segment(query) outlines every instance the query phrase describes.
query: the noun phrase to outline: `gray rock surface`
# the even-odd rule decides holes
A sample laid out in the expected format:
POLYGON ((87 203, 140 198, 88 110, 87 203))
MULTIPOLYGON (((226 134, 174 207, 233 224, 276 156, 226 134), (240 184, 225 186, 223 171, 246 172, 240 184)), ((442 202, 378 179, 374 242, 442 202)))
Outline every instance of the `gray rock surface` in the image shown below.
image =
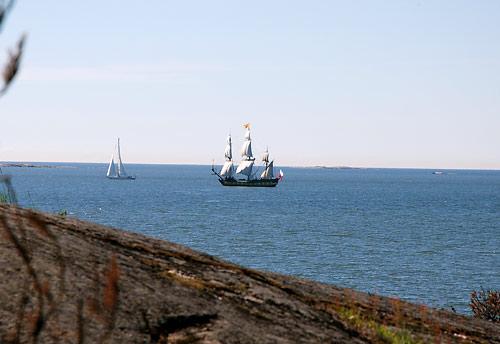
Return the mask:
POLYGON ((0 342, 133 343, 360 343, 382 342, 381 336, 367 326, 370 321, 395 333, 403 332, 425 342, 500 343, 500 326, 470 317, 374 295, 354 291, 308 280, 242 267, 181 245, 75 219, 0 204, 0 342))

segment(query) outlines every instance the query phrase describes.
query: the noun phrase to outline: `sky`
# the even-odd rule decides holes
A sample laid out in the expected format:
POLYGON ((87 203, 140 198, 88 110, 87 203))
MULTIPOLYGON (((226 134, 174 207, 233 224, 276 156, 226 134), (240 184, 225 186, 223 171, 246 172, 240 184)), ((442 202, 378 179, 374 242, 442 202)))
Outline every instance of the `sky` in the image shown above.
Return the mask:
POLYGON ((215 1, 154 1, 109 0, 105 1, 22 0, 17 2, 0 31, 0 67, 5 64, 8 49, 13 48, 22 32, 28 35, 20 72, 11 88, 0 100, 0 161, 61 162, 108 162, 119 136, 124 163, 183 164, 223 164, 226 136, 232 134, 236 163, 244 136, 244 123, 251 123, 253 152, 258 156, 268 148, 277 166, 333 166, 452 169, 500 169, 500 0, 321 1, 317 0, 215 1))

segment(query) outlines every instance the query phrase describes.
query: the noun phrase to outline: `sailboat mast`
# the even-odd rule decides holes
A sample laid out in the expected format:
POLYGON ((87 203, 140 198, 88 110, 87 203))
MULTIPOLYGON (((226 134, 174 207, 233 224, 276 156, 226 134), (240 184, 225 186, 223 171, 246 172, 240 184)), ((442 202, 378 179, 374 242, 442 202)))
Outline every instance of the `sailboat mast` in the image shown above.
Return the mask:
POLYGON ((117 147, 118 163, 118 175, 121 175, 121 169, 122 165, 121 160, 120 143, 120 139, 118 137, 117 143, 117 147))
POLYGON ((125 177, 127 176, 123 165, 121 157, 120 144, 120 139, 118 138, 117 148, 118 158, 118 175, 121 176, 125 177))
POLYGON ((120 140, 118 137, 117 142, 117 147, 118 159, 121 160, 120 145, 120 140))

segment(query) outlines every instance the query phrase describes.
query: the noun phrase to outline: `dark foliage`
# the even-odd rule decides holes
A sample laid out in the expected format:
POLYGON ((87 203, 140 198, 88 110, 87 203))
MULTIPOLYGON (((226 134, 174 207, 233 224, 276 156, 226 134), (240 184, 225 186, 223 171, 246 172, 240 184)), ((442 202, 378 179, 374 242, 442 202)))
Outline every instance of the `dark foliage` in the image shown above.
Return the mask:
POLYGON ((487 320, 494 322, 500 322, 500 292, 496 291, 486 290, 482 289, 480 292, 473 291, 471 295, 471 299, 469 305, 475 317, 481 318, 487 320))

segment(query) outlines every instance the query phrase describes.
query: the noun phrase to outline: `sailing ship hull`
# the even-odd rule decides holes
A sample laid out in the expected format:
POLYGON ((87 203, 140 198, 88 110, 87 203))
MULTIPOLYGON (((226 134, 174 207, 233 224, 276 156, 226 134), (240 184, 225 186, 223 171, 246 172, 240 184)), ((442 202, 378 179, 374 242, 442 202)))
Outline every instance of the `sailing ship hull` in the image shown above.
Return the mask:
POLYGON ((219 178, 219 182, 224 186, 232 186, 255 187, 274 187, 278 184, 279 180, 279 178, 266 179, 244 180, 237 180, 233 178, 229 178, 223 179, 224 178, 219 178))
POLYGON ((215 169, 213 164, 212 169, 213 174, 218 176, 219 182, 224 186, 258 187, 274 187, 278 185, 281 175, 277 178, 274 178, 273 171, 273 160, 269 161, 269 154, 267 149, 261 160, 265 163, 265 169, 258 179, 253 179, 257 172, 252 173, 255 159, 252 154, 250 132, 249 125, 248 123, 243 127, 248 129, 245 134, 245 140, 243 144, 241 152, 242 160, 240 164, 236 170, 236 174, 246 175, 249 179, 236 179, 234 169, 232 158, 232 143, 231 136, 230 134, 226 140, 225 158, 226 160, 219 174, 215 169))

